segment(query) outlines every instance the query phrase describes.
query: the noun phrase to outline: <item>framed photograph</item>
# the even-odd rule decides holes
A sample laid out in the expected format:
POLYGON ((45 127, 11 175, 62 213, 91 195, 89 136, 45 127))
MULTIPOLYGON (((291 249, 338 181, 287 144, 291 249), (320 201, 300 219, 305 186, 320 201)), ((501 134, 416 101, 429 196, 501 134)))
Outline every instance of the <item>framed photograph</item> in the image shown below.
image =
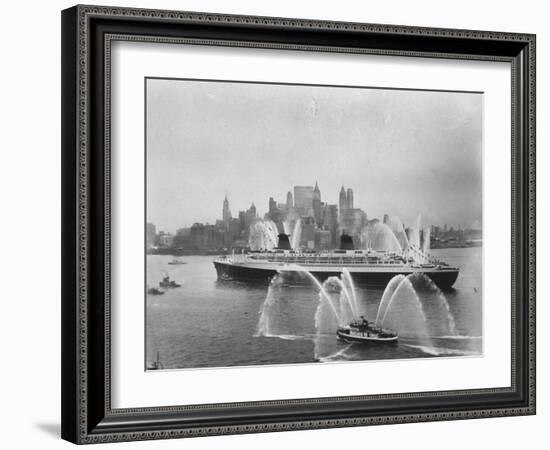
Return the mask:
POLYGON ((62 437, 76 444, 535 414, 535 35, 91 6, 76 6, 62 12, 62 185, 63 189, 62 372, 62 437))

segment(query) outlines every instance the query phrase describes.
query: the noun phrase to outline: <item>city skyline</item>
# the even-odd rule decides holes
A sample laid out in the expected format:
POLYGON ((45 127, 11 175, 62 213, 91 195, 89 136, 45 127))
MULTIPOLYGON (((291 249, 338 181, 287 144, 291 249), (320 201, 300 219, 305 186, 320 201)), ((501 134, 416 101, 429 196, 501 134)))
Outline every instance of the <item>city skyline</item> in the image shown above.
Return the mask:
POLYGON ((317 180, 323 194, 323 203, 338 204, 340 185, 353 186, 356 207, 363 209, 370 218, 382 218, 384 214, 397 215, 406 225, 422 214, 424 223, 442 226, 446 223, 466 227, 481 222, 482 94, 304 86, 170 80, 147 81, 147 220, 170 232, 197 222, 214 224, 221 216, 220 203, 227 194, 233 215, 254 203, 261 218, 268 210, 270 197, 283 204, 293 186, 313 186, 317 180))
MULTIPOLYGON (((212 221, 196 220, 190 223, 179 226, 174 229, 168 229, 158 225, 152 221, 147 221, 147 225, 154 225, 157 231, 165 233, 174 234, 179 230, 189 228, 195 224, 206 225, 215 225, 220 222, 225 222, 229 220, 238 218, 240 213, 245 213, 252 207, 256 208, 257 220, 263 220, 268 216, 270 211, 269 206, 263 210, 259 209, 255 202, 252 202, 247 206, 236 208, 232 207, 228 194, 225 195, 221 202, 221 212, 218 217, 212 221)), ((479 220, 469 225, 465 225, 453 223, 426 223, 425 226, 435 227, 443 229, 445 226, 449 229, 462 230, 470 229, 471 230, 482 230, 482 224, 479 220)), ((351 208, 355 208, 365 211, 369 221, 376 219, 383 223, 385 216, 393 216, 398 217, 405 228, 414 223, 418 215, 409 221, 403 221, 401 217, 397 214, 385 213, 380 216, 376 217, 368 215, 367 211, 352 202, 351 208)), ((280 199, 269 197, 268 202, 273 199, 275 205, 280 206, 285 204, 288 205, 288 195, 286 195, 284 201, 279 201, 280 199)), ((334 203, 322 201, 323 206, 336 206, 338 210, 339 215, 341 211, 339 202, 334 203)), ((353 188, 348 188, 346 192, 351 190, 353 195, 353 188)), ((293 194, 290 189, 286 194, 293 194)), ((312 188, 315 186, 307 186, 312 188)), ((302 185, 301 187, 307 187, 302 185)))

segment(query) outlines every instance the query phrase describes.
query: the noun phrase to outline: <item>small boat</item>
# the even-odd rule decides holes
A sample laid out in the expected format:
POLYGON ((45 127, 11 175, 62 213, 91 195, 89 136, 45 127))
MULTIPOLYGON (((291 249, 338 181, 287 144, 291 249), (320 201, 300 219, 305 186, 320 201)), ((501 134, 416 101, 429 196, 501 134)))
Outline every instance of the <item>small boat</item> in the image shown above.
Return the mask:
POLYGON ((181 265, 188 264, 185 262, 177 259, 173 259, 173 260, 167 263, 170 265, 181 265))
POLYGON ((375 326, 373 323, 369 323, 362 315, 360 320, 352 321, 349 325, 339 326, 336 333, 338 338, 346 342, 355 343, 396 343, 398 339, 398 335, 395 331, 375 326))
POLYGON ((170 279, 169 275, 166 275, 160 283, 159 281, 159 286, 162 288, 176 288, 181 287, 181 284, 176 283, 175 281, 170 279))
POLYGON ((151 295, 163 295, 165 292, 159 288, 153 287, 148 289, 147 293, 151 295))

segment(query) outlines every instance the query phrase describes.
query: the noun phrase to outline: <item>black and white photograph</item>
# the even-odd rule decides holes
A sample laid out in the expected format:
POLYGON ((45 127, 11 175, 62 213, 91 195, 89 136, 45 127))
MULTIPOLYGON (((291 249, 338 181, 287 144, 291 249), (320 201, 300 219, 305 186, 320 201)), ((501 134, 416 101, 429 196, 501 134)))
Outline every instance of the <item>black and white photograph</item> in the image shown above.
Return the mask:
MULTIPOLYGON (((332 447, 346 442, 385 448, 390 439, 406 446, 469 448, 490 437, 499 448, 518 448, 538 437, 544 419, 537 415, 537 371, 545 361, 537 358, 537 250, 536 157, 537 63, 538 32, 544 35, 543 14, 525 13, 530 4, 496 15, 491 5, 463 5, 444 15, 435 3, 357 6, 292 3, 293 9, 251 3, 248 10, 224 3, 193 6, 187 2, 175 5, 64 5, 56 35, 61 58, 59 91, 48 105, 57 104, 62 115, 47 114, 29 135, 28 107, 21 127, 14 130, 17 137, 51 134, 57 117, 62 165, 56 171, 30 161, 27 152, 7 152, 25 160, 26 173, 10 172, 28 188, 37 170, 53 181, 59 173, 60 216, 41 225, 61 224, 61 233, 44 232, 61 242, 60 265, 49 262, 30 276, 33 251, 22 251, 21 239, 34 233, 48 203, 36 200, 47 183, 32 191, 32 201, 19 202, 20 189, 8 178, 10 198, 34 215, 14 222, 6 242, 25 263, 11 265, 26 281, 7 284, 21 294, 53 281, 60 286, 61 306, 55 309, 40 300, 9 302, 43 310, 8 315, 13 357, 6 358, 17 374, 36 378, 37 368, 49 379, 25 383, 43 400, 57 391, 61 394, 61 438, 75 444, 132 442, 147 448, 147 441, 185 438, 200 447, 208 438, 229 447, 272 448, 332 447), (27 350, 20 344, 21 316, 41 335, 27 350)), ((47 413, 40 405, 32 410, 38 435, 50 434, 59 419, 59 401, 47 413)), ((22 420, 12 431, 15 440, 32 435, 22 420)), ((20 393, 12 389, 15 409, 23 405, 20 393)))
POLYGON ((224 80, 145 78, 146 215, 144 224, 146 271, 146 370, 156 370, 421 358, 476 357, 483 356, 483 92, 268 83, 224 80))

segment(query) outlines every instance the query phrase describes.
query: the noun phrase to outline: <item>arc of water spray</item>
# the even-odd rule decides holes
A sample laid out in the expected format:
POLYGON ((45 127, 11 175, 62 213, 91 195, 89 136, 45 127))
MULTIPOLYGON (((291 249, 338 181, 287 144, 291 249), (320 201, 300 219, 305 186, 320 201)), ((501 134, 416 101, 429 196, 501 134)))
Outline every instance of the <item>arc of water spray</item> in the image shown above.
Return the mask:
POLYGON ((396 296, 396 294, 399 290, 403 284, 408 284, 415 293, 416 296, 421 310, 423 315, 425 316, 425 314, 421 303, 418 298, 416 291, 409 278, 409 276, 407 276, 401 281, 395 290, 388 304, 384 313, 384 315, 380 324, 383 325, 386 319, 389 310, 393 301, 396 296))
MULTIPOLYGON (((287 266, 289 270, 298 271, 306 274, 315 284, 318 288, 322 295, 328 302, 338 322, 340 322, 340 317, 334 304, 324 289, 321 283, 306 269, 296 264, 292 264, 287 266)), ((285 270, 284 268, 279 270, 279 272, 284 272, 285 270)))
POLYGON ((381 316, 385 315, 388 308, 393 295, 405 277, 402 273, 393 277, 388 284, 385 289, 378 309, 376 318, 375 323, 381 327, 381 321, 380 323, 381 316))
POLYGON ((347 268, 343 268, 342 275, 343 277, 347 282, 350 287, 351 292, 352 312, 357 319, 358 315, 358 306, 355 288, 351 275, 348 269, 347 268))
POLYGON ((408 285, 415 294, 415 298, 421 311, 424 318, 426 318, 426 313, 423 305, 414 286, 411 281, 411 277, 415 276, 417 274, 409 274, 402 280, 394 291, 384 313, 384 315, 380 324, 383 325, 390 309, 392 303, 397 294, 403 285, 408 285))
POLYGON ((445 312, 447 316, 447 320, 449 329, 450 336, 456 336, 457 334, 456 324, 448 302, 444 295, 431 278, 426 277, 426 281, 429 286, 431 290, 435 291, 439 297, 441 303, 445 309, 445 312))
POLYGON ((344 294, 344 295, 354 317, 358 317, 357 312, 354 306, 349 293, 345 285, 340 279, 336 278, 335 280, 340 288, 341 288, 344 294))

